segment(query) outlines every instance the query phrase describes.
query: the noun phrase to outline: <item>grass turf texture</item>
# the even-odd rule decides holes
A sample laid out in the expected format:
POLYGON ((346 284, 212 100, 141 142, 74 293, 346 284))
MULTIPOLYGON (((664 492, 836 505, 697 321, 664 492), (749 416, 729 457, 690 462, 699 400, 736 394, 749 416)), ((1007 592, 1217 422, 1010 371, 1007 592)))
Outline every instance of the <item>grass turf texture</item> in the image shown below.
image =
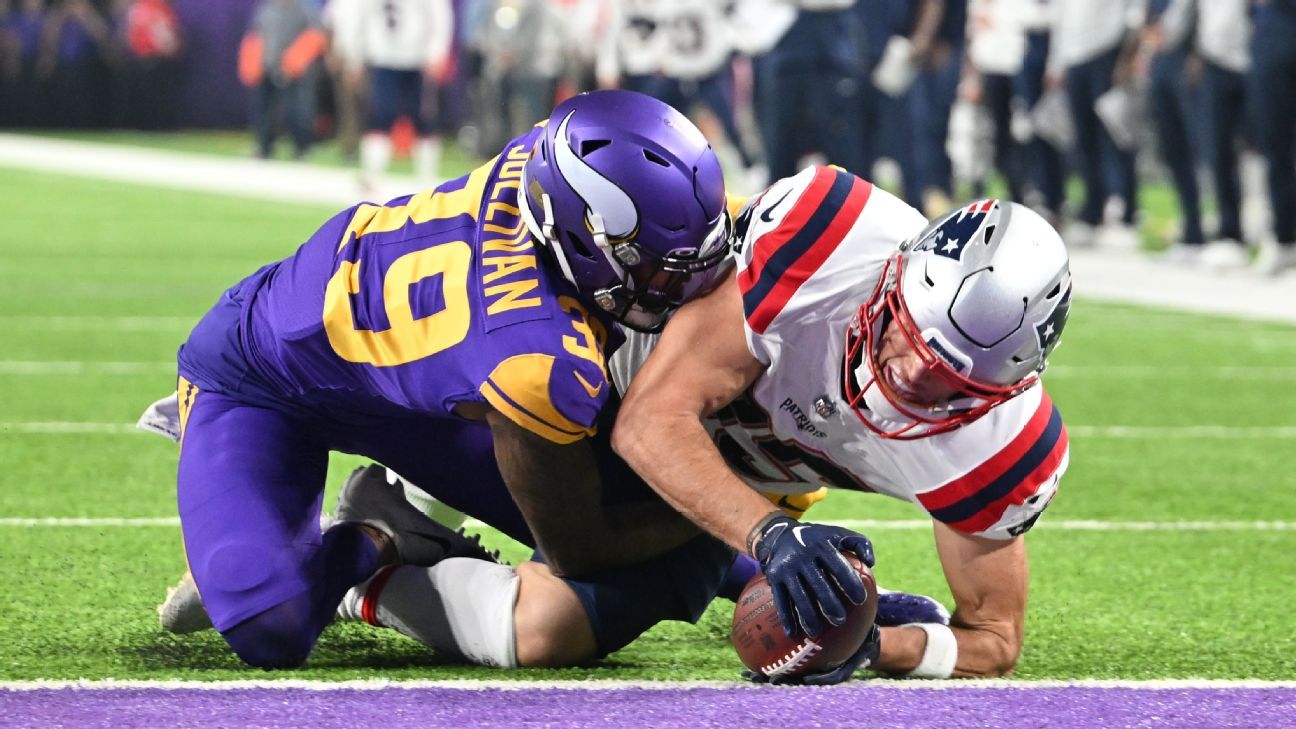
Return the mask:
MULTIPOLYGON (((1288 467, 1291 439, 1119 438, 1073 435, 1072 468, 1048 514, 1028 539, 1033 558, 1031 605, 1019 678, 1296 678, 1296 645, 1287 608, 1293 595, 1287 561, 1296 548, 1296 531, 1083 532, 1048 529, 1053 520, 1296 520, 1296 478, 1288 467)), ((169 362, 188 329, 225 287, 262 263, 286 255, 334 210, 263 203, 6 170, 0 173, 0 209, 13 232, 0 265, 0 322, 10 334, 0 363, 62 361, 145 363, 126 374, 20 374, 0 368, 0 421, 128 422, 173 385, 169 362)), ((178 528, 170 527, 0 527, 0 680, 93 678, 214 679, 266 677, 240 665, 216 634, 173 637, 158 629, 153 607, 183 568, 178 528)), ((1089 302, 1081 296, 1047 382, 1070 426, 1293 425, 1296 328, 1089 302), (1215 369, 1241 365, 1273 368, 1239 373, 1215 369)), ((173 517, 175 448, 161 438, 140 434, 29 434, 0 424, 0 517, 173 517)), ((740 668, 726 638, 732 606, 721 601, 696 626, 661 625, 633 645, 590 668, 508 673, 513 678, 728 679, 740 668)), ((306 668, 272 675, 317 678, 501 678, 502 672, 445 663, 402 636, 354 624, 328 629, 306 668)), ((882 584, 950 599, 927 530, 872 528, 882 584)), ((861 494, 835 494, 811 513, 818 519, 921 519, 911 506, 861 494)), ((332 464, 327 504, 355 459, 338 457, 332 464)), ((488 532, 487 537, 516 561, 526 552, 488 532)))

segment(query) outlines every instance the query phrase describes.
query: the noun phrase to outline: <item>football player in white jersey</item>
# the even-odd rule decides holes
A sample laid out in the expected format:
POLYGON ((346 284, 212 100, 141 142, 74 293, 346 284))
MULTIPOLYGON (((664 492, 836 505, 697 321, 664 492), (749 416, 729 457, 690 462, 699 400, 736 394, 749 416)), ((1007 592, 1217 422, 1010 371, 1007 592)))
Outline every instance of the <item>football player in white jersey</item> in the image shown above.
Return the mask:
POLYGON ((435 180, 440 156, 439 131, 423 111, 423 94, 425 83, 440 85, 447 82, 453 66, 451 54, 454 20, 452 4, 449 0, 333 0, 330 14, 334 32, 334 44, 347 66, 343 72, 355 76, 367 71, 370 91, 370 103, 360 150, 362 182, 372 188, 386 171, 392 155, 391 129, 398 116, 407 116, 414 127, 417 137, 412 151, 416 174, 423 182, 435 180))
POLYGON ((1066 248, 1044 219, 1019 204, 987 199, 927 223, 918 212, 870 183, 834 168, 811 168, 768 189, 739 216, 738 275, 677 314, 634 376, 613 432, 614 447, 665 499, 719 539, 759 560, 775 588, 785 626, 798 619, 811 633, 844 615, 841 591, 848 592, 854 573, 833 555, 852 538, 839 528, 797 522, 777 511, 757 491, 795 493, 827 487, 876 492, 915 503, 931 515, 940 559, 957 605, 950 626, 928 623, 883 629, 879 653, 859 654, 845 672, 864 664, 885 673, 932 677, 1007 674, 1021 651, 1027 587, 1026 551, 1020 535, 1031 527, 1052 498, 1069 459, 1065 429, 1039 379, 1069 313, 1071 285, 1066 248))

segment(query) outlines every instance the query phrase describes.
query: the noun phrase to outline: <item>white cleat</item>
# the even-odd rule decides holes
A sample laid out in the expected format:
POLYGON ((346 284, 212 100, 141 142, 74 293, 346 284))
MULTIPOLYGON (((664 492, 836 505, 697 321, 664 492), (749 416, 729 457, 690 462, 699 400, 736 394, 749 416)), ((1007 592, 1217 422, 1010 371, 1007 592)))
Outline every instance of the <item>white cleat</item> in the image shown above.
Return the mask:
POLYGON ((1221 239, 1206 243, 1201 252, 1200 262, 1204 267, 1219 271, 1244 269, 1250 264, 1250 257, 1246 248, 1240 241, 1229 239, 1221 239))
POLYGON ((1283 244, 1268 243, 1261 247, 1260 254, 1255 263, 1256 270, 1262 275, 1277 277, 1286 271, 1296 269, 1296 242, 1283 244))
POLYGON ((167 589, 166 598, 157 608, 161 626, 164 630, 176 634, 188 634, 212 628, 212 623, 206 612, 191 572, 187 570, 177 584, 167 589))

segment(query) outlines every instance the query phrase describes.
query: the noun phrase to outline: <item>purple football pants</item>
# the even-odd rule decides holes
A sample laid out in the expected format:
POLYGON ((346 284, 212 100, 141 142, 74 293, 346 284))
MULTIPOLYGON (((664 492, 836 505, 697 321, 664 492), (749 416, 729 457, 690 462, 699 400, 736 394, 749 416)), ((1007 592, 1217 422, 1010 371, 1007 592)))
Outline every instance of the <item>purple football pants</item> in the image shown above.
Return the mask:
POLYGON ((199 391, 193 398, 185 426, 178 473, 178 501, 187 559, 213 624, 249 664, 269 666, 300 665, 348 588, 368 577, 377 568, 377 554, 370 540, 352 526, 338 525, 321 535, 318 525, 330 449, 363 455, 389 466, 447 504, 496 526, 521 542, 534 543, 495 466, 491 436, 487 426, 460 420, 425 418, 393 419, 376 426, 342 428, 337 422, 246 403, 218 392, 199 391))

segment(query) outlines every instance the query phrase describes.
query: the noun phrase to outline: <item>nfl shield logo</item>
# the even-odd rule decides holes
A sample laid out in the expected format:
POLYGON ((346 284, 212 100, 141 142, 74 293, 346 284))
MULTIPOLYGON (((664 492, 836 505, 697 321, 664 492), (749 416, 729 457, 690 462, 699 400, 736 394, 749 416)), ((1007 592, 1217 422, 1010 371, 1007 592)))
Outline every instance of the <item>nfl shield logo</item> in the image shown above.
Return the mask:
POLYGON ((819 416, 826 418, 830 417, 836 413, 836 404, 826 395, 821 395, 814 401, 814 407, 819 416))

